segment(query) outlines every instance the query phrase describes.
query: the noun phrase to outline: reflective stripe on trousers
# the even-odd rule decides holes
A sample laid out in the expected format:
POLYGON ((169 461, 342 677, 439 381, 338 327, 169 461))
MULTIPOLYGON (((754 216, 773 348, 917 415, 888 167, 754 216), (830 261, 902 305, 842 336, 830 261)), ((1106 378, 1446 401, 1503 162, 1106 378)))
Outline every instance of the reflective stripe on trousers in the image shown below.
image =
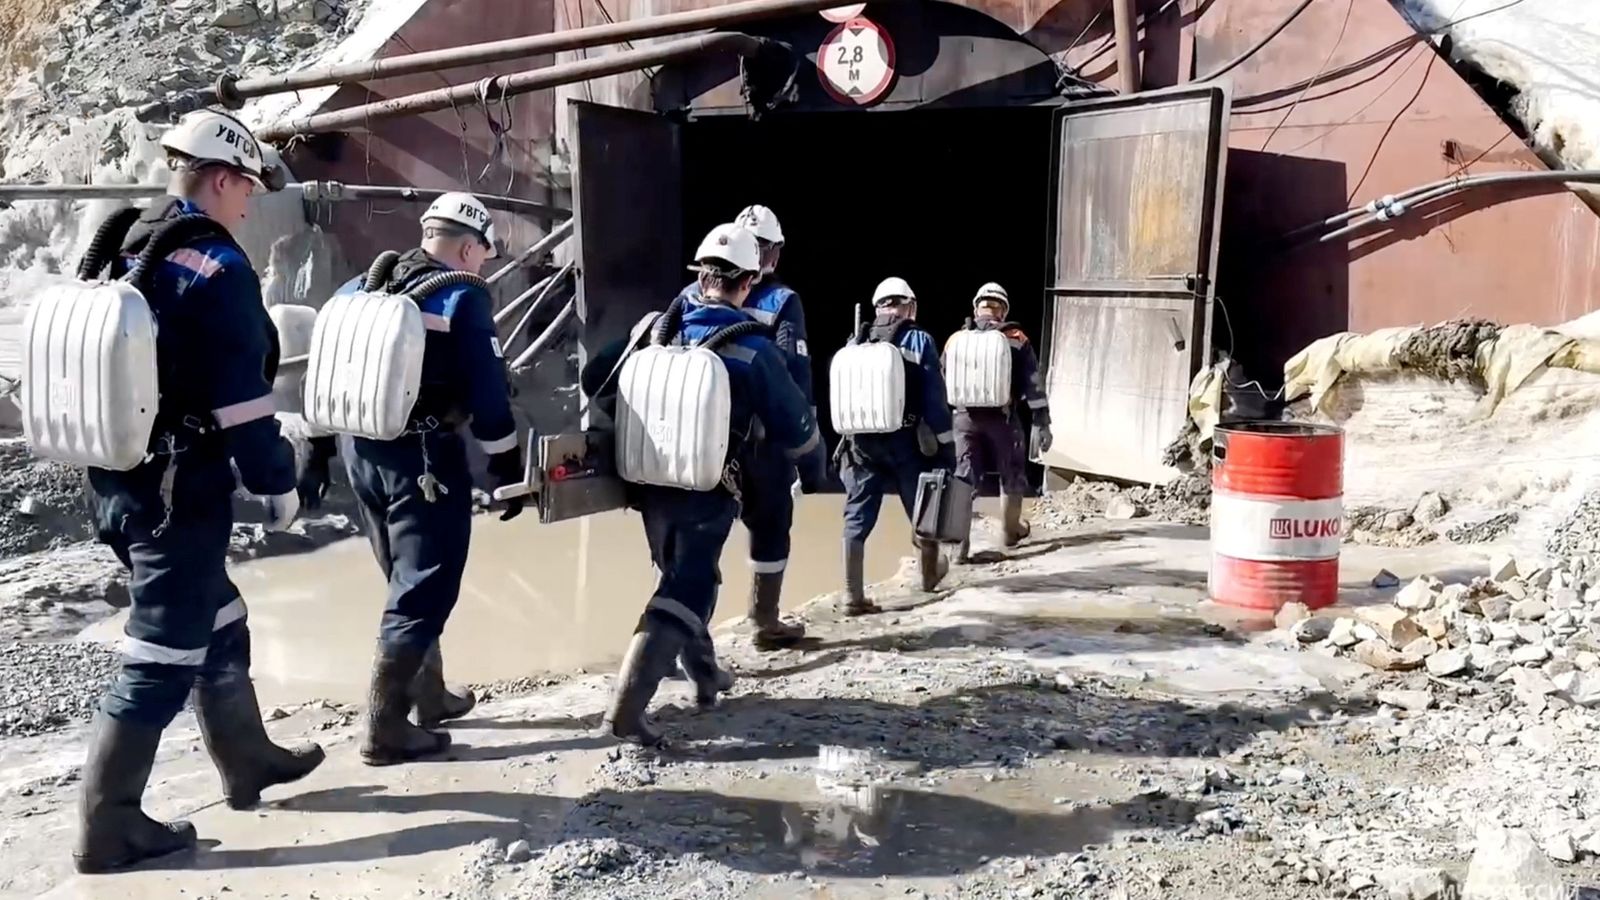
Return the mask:
MULTIPOLYGON (((170 648, 153 642, 139 639, 125 634, 119 647, 119 653, 127 662, 193 666, 199 666, 205 663, 209 647, 182 649, 170 648)), ((213 633, 235 622, 243 620, 247 617, 247 606, 241 597, 236 597, 216 613, 213 624, 213 633)))

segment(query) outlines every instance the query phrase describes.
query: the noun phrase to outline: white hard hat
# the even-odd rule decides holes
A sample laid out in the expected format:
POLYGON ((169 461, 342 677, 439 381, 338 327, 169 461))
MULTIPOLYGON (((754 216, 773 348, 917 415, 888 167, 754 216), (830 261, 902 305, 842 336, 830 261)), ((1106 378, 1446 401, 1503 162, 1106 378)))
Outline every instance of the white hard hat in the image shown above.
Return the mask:
POLYGON ((490 248, 490 258, 497 256, 495 241, 496 236, 492 218, 487 208, 472 194, 461 192, 447 192, 436 198, 421 217, 420 222, 425 223, 431 220, 442 220, 462 225, 474 231, 490 248))
POLYGON ((974 307, 981 301, 987 299, 997 299, 1009 308, 1009 298, 1007 292, 999 283, 989 282, 980 287, 973 300, 974 307))
POLYGON ((202 109, 187 114, 161 136, 159 143, 164 149, 198 163, 217 163, 229 166, 255 182, 264 189, 281 190, 282 180, 276 171, 269 171, 264 162, 261 147, 248 128, 230 115, 210 109, 202 109))
POLYGON ((916 297, 910 286, 903 278, 895 277, 889 277, 880 282, 873 294, 873 302, 875 306, 886 299, 895 298, 904 298, 915 302, 916 297))
POLYGON ((760 251, 755 234, 741 223, 727 223, 715 227, 707 235, 696 250, 694 258, 697 263, 709 260, 720 260, 743 272, 758 272, 761 266, 760 251))
POLYGON ((750 205, 740 212, 734 221, 751 230, 757 238, 763 241, 780 244, 784 242, 784 235, 777 216, 770 208, 760 205, 750 205))

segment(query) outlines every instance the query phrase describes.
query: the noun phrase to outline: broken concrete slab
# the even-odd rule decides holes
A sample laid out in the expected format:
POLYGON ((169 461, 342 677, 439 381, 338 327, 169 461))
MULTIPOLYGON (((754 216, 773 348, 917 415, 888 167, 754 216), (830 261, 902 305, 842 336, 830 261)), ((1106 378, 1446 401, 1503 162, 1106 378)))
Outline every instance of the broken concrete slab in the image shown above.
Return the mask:
POLYGON ((1468 651, 1460 649, 1440 650, 1427 658, 1426 666, 1430 674, 1440 677, 1444 677, 1457 674, 1468 669, 1470 665, 1470 657, 1468 651))
POLYGON ((1440 651, 1440 646, 1438 642, 1427 636, 1422 636, 1405 645, 1400 651, 1405 654, 1428 657, 1440 651))
POLYGON ((1310 616, 1310 610, 1305 604, 1291 601, 1278 610, 1274 617, 1275 625, 1281 629, 1289 629, 1299 622, 1306 619, 1310 616))
POLYGON ((1543 600, 1531 597, 1511 605, 1510 614, 1511 618, 1522 621, 1537 621, 1543 619, 1550 611, 1550 605, 1543 600))
POLYGON ((1334 627, 1335 620, 1327 617, 1315 617, 1302 620, 1294 624, 1290 630, 1292 636, 1302 643, 1313 643, 1328 640, 1334 627))
POLYGON ((1518 665, 1535 665, 1545 662, 1550 656, 1549 652, 1543 645, 1527 645, 1513 650, 1511 654, 1511 661, 1518 665))
POLYGON ((1402 647, 1419 637, 1423 636, 1423 632, 1404 610, 1391 606, 1373 606, 1356 609, 1356 616, 1359 622, 1368 626, 1375 632, 1376 636, 1395 648, 1402 647))
POLYGON ((1422 576, 1413 580, 1395 596, 1394 605, 1400 609, 1414 612, 1432 609, 1439 601, 1443 586, 1439 580, 1431 576, 1422 576))
POLYGON ((1516 577, 1518 573, 1517 563, 1514 557, 1508 554, 1500 553, 1491 557, 1488 570, 1488 577, 1494 582, 1504 582, 1516 577))
POLYGON ((1554 681, 1538 670, 1526 668, 1516 668, 1511 670, 1511 679, 1518 689, 1535 695, 1549 695, 1557 692, 1557 687, 1554 681))
POLYGON ((1511 600, 1503 596, 1491 596, 1478 599, 1478 603, 1481 614, 1491 622, 1499 622, 1508 618, 1512 604, 1511 600))
POLYGON ((1432 707, 1434 700, 1432 693, 1426 690, 1409 690, 1391 689, 1378 691, 1375 696, 1378 702, 1413 712, 1419 712, 1424 711, 1432 707))
POLYGON ((1478 829, 1475 846, 1463 888, 1463 900, 1547 900, 1566 897, 1566 890, 1559 872, 1527 831, 1519 829, 1508 829, 1486 824, 1478 829))
POLYGON ((1498 677, 1512 667, 1508 651, 1486 645, 1474 644, 1469 649, 1469 658, 1471 666, 1481 677, 1492 679, 1498 677))
POLYGON ((1357 644, 1353 652, 1356 659, 1369 667, 1384 671, 1409 671, 1420 667, 1424 661, 1422 657, 1406 654, 1393 649, 1382 640, 1370 640, 1357 644))
POLYGON ((1448 633, 1449 627, 1444 610, 1436 608, 1417 613, 1412 619, 1425 635, 1436 640, 1444 638, 1448 633))
POLYGON ((1345 618, 1339 618, 1334 621, 1331 627, 1328 640, 1334 647, 1345 648, 1354 646, 1361 641, 1355 636, 1354 630, 1356 623, 1353 619, 1345 618))

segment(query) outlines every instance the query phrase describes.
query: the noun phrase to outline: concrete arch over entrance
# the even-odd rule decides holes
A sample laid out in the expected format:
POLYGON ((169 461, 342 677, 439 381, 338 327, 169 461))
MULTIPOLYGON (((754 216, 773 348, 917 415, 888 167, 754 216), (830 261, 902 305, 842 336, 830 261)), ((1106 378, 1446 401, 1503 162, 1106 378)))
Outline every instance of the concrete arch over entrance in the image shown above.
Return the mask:
MULTIPOLYGON (((1057 100, 1061 71, 1053 59, 1007 24, 974 5, 940 2, 886 4, 868 8, 867 17, 884 28, 895 46, 896 76, 886 95, 865 109, 884 112, 912 108, 946 108, 1033 105, 1057 100)), ((738 59, 718 56, 666 67, 650 81, 650 102, 640 104, 664 113, 682 112, 691 115, 745 113, 745 103, 740 94, 740 67, 738 59)), ((859 110, 832 97, 822 87, 815 63, 817 49, 836 25, 815 14, 754 23, 740 29, 748 33, 784 42, 794 49, 798 64, 795 100, 772 113, 859 110)))

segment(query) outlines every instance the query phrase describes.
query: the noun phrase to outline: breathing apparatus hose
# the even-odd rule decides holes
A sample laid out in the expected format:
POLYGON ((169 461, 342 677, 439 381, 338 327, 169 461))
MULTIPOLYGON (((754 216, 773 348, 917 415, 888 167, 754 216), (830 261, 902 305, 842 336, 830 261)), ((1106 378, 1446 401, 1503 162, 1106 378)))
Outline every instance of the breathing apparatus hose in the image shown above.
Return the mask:
POLYGON ((714 352, 730 341, 742 336, 769 335, 770 331, 767 325, 751 320, 734 324, 715 333, 702 341, 699 346, 714 352))
POLYGON ((392 250, 388 250, 381 253, 373 260, 362 282, 362 290, 369 292, 375 291, 387 282, 400 256, 399 252, 392 250))
POLYGON ((487 282, 479 275, 462 271, 450 271, 436 274, 428 277, 407 292, 407 296, 419 303, 434 292, 443 288, 458 285, 476 286, 487 292, 491 289, 487 282))
POLYGON ((94 234, 77 270, 77 278, 82 281, 95 281, 110 263, 112 254, 119 249, 128 232, 141 213, 137 207, 126 207, 115 212, 104 220, 94 234))
POLYGON ((154 287, 151 281, 157 268, 153 263, 163 260, 173 252, 198 239, 215 238, 232 242, 232 238, 222 225, 209 217, 201 214, 188 214, 173 218, 163 223, 152 236, 138 255, 130 273, 131 279, 140 292, 147 297, 151 296, 154 287))
POLYGON ((658 318, 651 331, 650 340, 652 344, 659 346, 664 345, 674 338, 680 330, 684 313, 685 301, 683 297, 679 296, 672 301, 665 312, 658 318))

